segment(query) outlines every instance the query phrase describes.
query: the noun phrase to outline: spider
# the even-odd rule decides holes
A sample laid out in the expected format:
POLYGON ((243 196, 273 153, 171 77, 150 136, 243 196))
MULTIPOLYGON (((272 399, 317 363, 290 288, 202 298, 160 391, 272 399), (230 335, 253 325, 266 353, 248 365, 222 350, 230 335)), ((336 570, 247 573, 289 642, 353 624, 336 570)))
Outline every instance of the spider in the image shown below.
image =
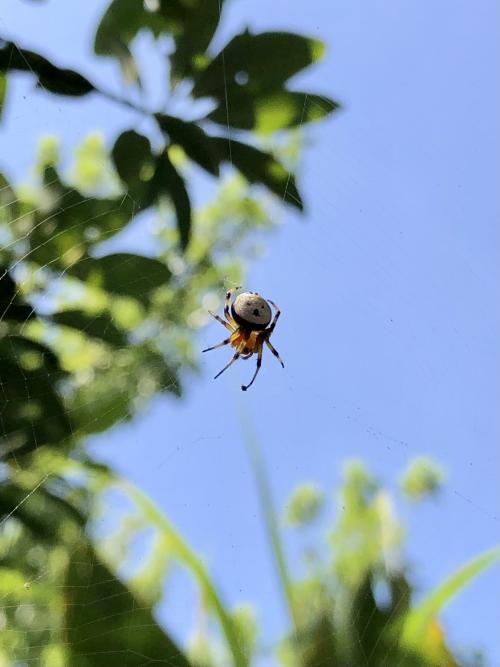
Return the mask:
POLYGON ((238 295, 231 306, 231 297, 233 292, 241 288, 232 288, 227 291, 225 301, 224 314, 227 321, 210 311, 211 315, 231 332, 230 336, 219 344, 203 350, 205 352, 230 344, 237 350, 230 361, 214 378, 218 377, 239 358, 246 359, 257 353, 257 360, 255 372, 249 384, 240 386, 245 392, 253 383, 260 369, 262 361, 263 346, 264 342, 284 368, 284 364, 277 351, 269 341, 280 315, 280 311, 277 305, 271 301, 267 302, 263 297, 254 292, 245 292, 238 295), (273 319, 270 304, 275 308, 276 312, 273 319))

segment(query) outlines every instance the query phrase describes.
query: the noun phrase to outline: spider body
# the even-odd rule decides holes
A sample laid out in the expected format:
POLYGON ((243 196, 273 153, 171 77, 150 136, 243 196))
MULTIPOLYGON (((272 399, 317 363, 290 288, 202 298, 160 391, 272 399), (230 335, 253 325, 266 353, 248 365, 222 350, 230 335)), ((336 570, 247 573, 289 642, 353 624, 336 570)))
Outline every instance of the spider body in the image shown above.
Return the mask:
POLYGON ((272 301, 268 302, 258 294, 253 292, 246 292, 239 295, 231 306, 231 295, 236 290, 230 289, 226 294, 224 313, 226 320, 211 312, 209 313, 232 333, 229 337, 217 345, 207 348, 203 352, 209 351, 226 345, 230 345, 235 348, 235 353, 231 361, 214 377, 216 378, 220 375, 239 358, 246 359, 250 358, 253 354, 257 354, 257 360, 256 369, 249 385, 242 385, 241 389, 245 391, 252 385, 261 367, 264 343, 284 367, 277 351, 271 344, 269 339, 274 330, 280 314, 280 310, 272 301), (276 311, 273 319, 271 304, 276 311))

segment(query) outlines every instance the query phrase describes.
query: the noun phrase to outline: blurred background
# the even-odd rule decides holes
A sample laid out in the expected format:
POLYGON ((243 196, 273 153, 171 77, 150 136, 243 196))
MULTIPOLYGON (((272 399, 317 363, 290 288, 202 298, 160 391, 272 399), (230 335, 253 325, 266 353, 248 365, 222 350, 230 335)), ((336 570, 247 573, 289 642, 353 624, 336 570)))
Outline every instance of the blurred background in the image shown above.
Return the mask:
POLYGON ((18 2, 3 6, 0 15, 0 347, 2 403, 0 486, 0 666, 211 665, 384 666, 498 664, 498 494, 499 168, 498 5, 493 2, 390 3, 322 2, 107 0, 18 2), (248 393, 239 389, 253 374, 255 359, 238 362, 214 382, 213 377, 231 357, 227 347, 201 356, 200 350, 225 338, 225 331, 207 312, 221 312, 226 289, 240 285, 277 302, 283 312, 272 339, 286 365, 284 371, 265 349, 262 371, 248 393))

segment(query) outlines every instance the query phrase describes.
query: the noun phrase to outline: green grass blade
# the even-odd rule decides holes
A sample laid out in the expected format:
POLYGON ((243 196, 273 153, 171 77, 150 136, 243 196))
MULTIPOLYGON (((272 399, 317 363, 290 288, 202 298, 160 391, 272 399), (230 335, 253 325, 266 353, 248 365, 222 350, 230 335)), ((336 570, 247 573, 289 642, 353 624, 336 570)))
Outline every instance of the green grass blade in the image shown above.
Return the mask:
POLYGON ((241 649, 236 628, 230 615, 226 609, 214 584, 208 574, 203 563, 182 538, 165 516, 148 497, 128 481, 114 479, 117 484, 135 503, 144 514, 145 518, 165 536, 174 554, 194 575, 204 594, 206 600, 218 619, 236 667, 247 667, 248 659, 241 649))
POLYGON ((284 596, 291 619, 296 630, 298 629, 298 620, 294 603, 292 584, 286 561, 278 523, 274 507, 271 491, 261 456, 257 437, 250 421, 245 413, 240 408, 240 417, 244 439, 256 481, 258 493, 267 530, 272 553, 281 583, 284 596))
POLYGON ((434 619, 446 604, 468 584, 482 572, 500 559, 500 548, 493 548, 472 559, 450 576, 408 613, 404 623, 402 639, 406 645, 414 646, 419 644, 423 639, 430 622, 434 619))

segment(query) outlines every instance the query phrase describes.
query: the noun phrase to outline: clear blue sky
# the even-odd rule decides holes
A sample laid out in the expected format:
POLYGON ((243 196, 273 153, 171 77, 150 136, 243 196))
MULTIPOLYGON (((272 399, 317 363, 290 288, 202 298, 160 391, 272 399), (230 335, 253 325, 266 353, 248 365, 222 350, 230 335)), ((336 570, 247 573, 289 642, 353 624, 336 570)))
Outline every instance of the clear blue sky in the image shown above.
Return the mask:
MULTIPOLYGON (((224 34, 247 24, 256 29, 292 29, 321 38, 329 45, 325 62, 303 77, 308 87, 342 100, 343 112, 309 131, 300 180, 308 204, 305 220, 284 211, 285 226, 269 240, 267 255, 252 266, 247 286, 276 300, 284 311, 273 340, 286 362, 285 372, 269 357, 256 386, 240 397, 238 387, 249 376, 249 365, 241 364, 215 382, 211 379, 223 362, 223 352, 202 358, 202 376, 188 380, 184 403, 159 398, 145 414, 98 439, 94 449, 153 497, 207 560, 230 601, 255 601, 269 638, 283 626, 284 613, 266 544, 252 477, 244 450, 236 408, 242 399, 256 424, 277 502, 282 503, 296 483, 310 478, 334 493, 343 460, 360 456, 390 485, 412 456, 430 453, 448 469, 449 481, 441 500, 412 511, 408 550, 422 591, 434 585, 461 563, 498 541, 499 397, 499 172, 499 6, 493 0, 404 3, 399 2, 248 0, 229 3, 224 34)), ((63 101, 36 92, 23 76, 15 78, 7 121, 0 135, 0 155, 16 178, 24 177, 40 133, 57 132, 69 150, 89 131, 100 127, 111 141, 136 118, 99 100, 63 101)), ((75 3, 56 0, 45 3, 2 3, 0 31, 48 55, 62 65, 77 67, 104 86, 114 78, 114 67, 92 58, 89 35, 105 4, 102 0, 75 3)), ((490 571, 458 598, 445 614, 446 626, 456 645, 486 647, 490 665, 500 660, 498 633, 498 571, 490 571)), ((193 613, 179 606, 180 588, 162 610, 162 616, 180 634, 193 613)), ((200 349, 221 336, 216 322, 200 334, 200 349)))

